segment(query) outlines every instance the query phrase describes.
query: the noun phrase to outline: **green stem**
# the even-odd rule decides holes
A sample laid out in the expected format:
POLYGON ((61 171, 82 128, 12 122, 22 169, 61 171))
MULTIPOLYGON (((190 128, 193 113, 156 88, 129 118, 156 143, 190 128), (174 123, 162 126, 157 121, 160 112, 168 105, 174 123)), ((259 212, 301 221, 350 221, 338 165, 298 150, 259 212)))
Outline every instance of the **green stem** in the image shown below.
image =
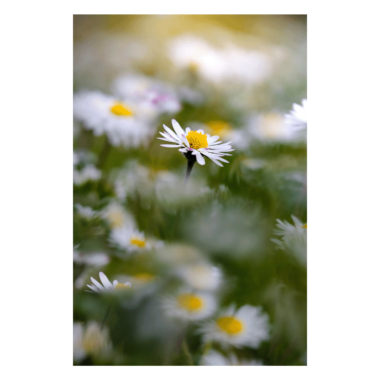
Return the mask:
POLYGON ((187 161, 187 168, 184 183, 186 187, 186 185, 187 183, 193 168, 196 161, 196 156, 191 154, 193 153, 191 152, 190 151, 183 155, 186 157, 187 161))
POLYGON ((110 152, 111 148, 111 145, 107 137, 105 137, 105 142, 99 155, 97 164, 98 168, 102 169, 110 152))
POLYGON ((110 313, 112 306, 108 306, 110 307, 108 308, 104 317, 101 323, 101 328, 102 330, 108 317, 110 313))
POLYGON ((189 365, 194 365, 194 363, 190 352, 187 343, 186 338, 184 338, 182 342, 182 348, 188 360, 189 365))

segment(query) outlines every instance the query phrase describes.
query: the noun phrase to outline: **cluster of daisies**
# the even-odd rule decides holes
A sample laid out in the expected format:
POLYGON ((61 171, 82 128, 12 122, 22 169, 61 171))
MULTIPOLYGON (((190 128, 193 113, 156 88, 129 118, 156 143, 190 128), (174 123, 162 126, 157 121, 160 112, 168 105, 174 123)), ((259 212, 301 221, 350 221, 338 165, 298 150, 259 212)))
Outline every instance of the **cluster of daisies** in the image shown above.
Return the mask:
MULTIPOLYGON (((240 361, 233 350, 245 347, 258 348, 262 342, 268 340, 270 328, 268 315, 264 313, 261 307, 247 305, 237 308, 233 305, 218 311, 217 292, 223 281, 223 275, 220 269, 207 262, 203 259, 195 263, 177 262, 175 266, 178 278, 182 280, 184 285, 175 296, 160 297, 160 305, 166 317, 171 321, 178 321, 183 328, 193 322, 197 327, 197 333, 202 336, 204 347, 204 354, 199 364, 204 365, 262 365, 261 361, 254 360, 240 361), (213 344, 228 352, 227 356, 216 348, 212 350, 206 349, 213 344)), ((83 335, 83 329, 76 326, 73 333, 78 335, 74 339, 74 351, 75 360, 80 360, 84 352, 91 356, 100 352, 104 354, 111 349, 107 329, 101 330, 96 322, 90 322, 83 335), (77 355, 75 352, 77 346, 77 355)), ((138 276, 132 279, 132 284, 128 282, 120 282, 116 279, 111 282, 104 273, 100 271, 98 280, 92 277, 87 291, 100 294, 110 294, 118 296, 122 300, 125 295, 142 291, 138 284, 139 280, 138 276)), ((140 278, 145 282, 156 280, 152 278, 140 278)), ((157 282, 153 288, 157 289, 157 282)), ((179 258, 174 256, 174 260, 179 258)), ((154 290, 150 294, 154 294, 154 290)))
MULTIPOLYGON (((205 365, 263 365, 259 360, 241 360, 233 350, 247 347, 256 349, 271 336, 269 318, 260 306, 246 305, 239 307, 233 305, 219 309, 219 291, 224 281, 222 271, 200 255, 191 253, 182 247, 169 246, 162 249, 164 242, 146 236, 138 229, 133 217, 128 213, 122 203, 115 199, 99 212, 87 206, 75 205, 76 212, 82 217, 90 220, 102 217, 108 224, 110 229, 108 243, 125 257, 136 252, 155 251, 158 260, 170 267, 169 274, 179 279, 182 284, 175 294, 160 297, 160 307, 167 319, 177 321, 184 326, 194 324, 205 348, 215 345, 212 349, 205 349, 200 364, 205 365)), ((96 135, 106 134, 111 144, 132 147, 144 143, 154 132, 154 124, 160 114, 177 112, 180 108, 179 100, 174 91, 157 82, 148 81, 141 77, 128 76, 115 81, 114 92, 117 96, 106 95, 99 92, 84 92, 74 95, 74 116, 96 135)), ((193 155, 198 164, 204 165, 207 158, 219 166, 229 162, 223 157, 231 156, 232 148, 231 141, 223 142, 220 138, 238 137, 227 122, 217 121, 183 129, 179 123, 173 119, 171 129, 165 125, 160 138, 167 143, 160 145, 166 148, 175 148, 188 159, 193 155)), ((100 270, 98 279, 91 276, 91 284, 86 284, 87 279, 94 269, 102 268, 110 262, 110 256, 99 252, 84 255, 75 249, 74 261, 85 268, 74 284, 78 288, 88 287, 85 291, 98 294, 115 294, 121 299, 128 294, 133 296, 124 302, 125 307, 134 307, 144 296, 157 294, 160 282, 159 276, 147 272, 126 276, 111 280, 100 270)), ((87 356, 108 355, 112 350, 108 329, 91 320, 86 325, 74 324, 74 358, 78 363, 87 356)), ((306 263, 307 225, 292 215, 293 223, 277 220, 277 228, 273 231, 278 238, 271 239, 278 248, 292 254, 302 263, 306 263)), ((120 175, 116 177, 114 184, 118 200, 125 199, 128 192, 140 187, 157 195, 159 187, 150 188, 141 184, 150 183, 151 173, 147 167, 145 171, 140 168, 136 171, 141 177, 120 175)), ((84 152, 75 152, 74 157, 74 185, 80 185, 89 181, 98 181, 102 174, 94 165, 94 157, 84 152)), ((297 129, 307 127, 306 100, 301 105, 294 104, 291 112, 285 116, 285 123, 297 129)), ((169 181, 158 181, 166 193, 170 188, 177 187, 177 180, 170 177, 169 181)))

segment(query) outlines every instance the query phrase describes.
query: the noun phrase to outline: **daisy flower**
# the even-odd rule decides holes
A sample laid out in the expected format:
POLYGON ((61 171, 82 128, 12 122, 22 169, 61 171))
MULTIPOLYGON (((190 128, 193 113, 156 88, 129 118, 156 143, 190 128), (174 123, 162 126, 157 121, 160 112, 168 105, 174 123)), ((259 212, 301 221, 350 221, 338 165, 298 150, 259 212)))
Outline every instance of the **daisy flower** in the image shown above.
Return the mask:
POLYGON ((240 359, 234 354, 232 353, 227 356, 225 356, 218 352, 214 350, 210 350, 207 354, 202 357, 201 361, 202 365, 207 366, 261 366, 262 362, 257 360, 251 359, 253 360, 240 359))
POLYGON ((109 263, 110 260, 107 254, 100 252, 87 253, 79 252, 76 250, 74 250, 73 255, 73 261, 78 264, 86 265, 91 266, 103 266, 109 263))
POLYGON ((85 166, 80 170, 74 170, 73 175, 73 181, 75 185, 81 185, 89 181, 96 181, 100 179, 101 177, 101 171, 97 169, 94 165, 90 164, 89 164, 85 166))
POLYGON ((124 290, 130 288, 131 288, 131 284, 129 282, 121 283, 120 283, 116 280, 114 280, 112 284, 107 277, 103 272, 99 272, 99 277, 102 283, 101 285, 97 280, 95 280, 92 276, 91 279, 92 283, 91 285, 87 285, 91 290, 92 291, 85 290, 88 292, 95 293, 106 292, 110 292, 115 290, 124 290))
POLYGON ((141 232, 137 229, 131 225, 124 225, 123 227, 117 228, 112 229, 109 240, 112 245, 122 250, 126 250, 129 252, 133 252, 143 250, 148 250, 152 248, 152 244, 145 238, 144 232, 141 232))
POLYGON ((93 219, 99 216, 99 212, 98 212, 94 210, 90 207, 86 206, 82 206, 81 204, 75 204, 75 208, 76 208, 78 214, 82 217, 89 220, 93 219))
POLYGON ((112 229, 113 228, 118 228, 123 226, 124 225, 132 222, 132 218, 127 214, 123 206, 120 203, 114 202, 109 203, 107 206, 102 212, 102 217, 108 222, 112 229))
POLYGON ((294 103, 293 105, 293 109, 289 113, 285 115, 285 123, 286 123, 294 127, 302 128, 306 128, 307 126, 307 99, 303 99, 302 101, 302 105, 299 105, 294 103))
POLYGON ((111 144, 115 146, 136 147, 146 142, 154 130, 151 128, 154 116, 153 111, 145 108, 135 102, 127 101, 96 91, 75 94, 74 99, 74 115, 76 119, 83 122, 85 128, 91 129, 96 136, 106 134, 111 144))
POLYGON ((216 309, 216 300, 211 294, 196 292, 182 291, 175 297, 167 297, 162 300, 162 307, 168 317, 184 321, 197 321, 208 317, 213 314, 216 309))
POLYGON ((293 225, 286 221, 282 221, 277 218, 277 229, 274 229, 274 234, 280 236, 281 236, 281 240, 277 239, 271 239, 277 246, 277 248, 286 251, 293 253, 297 259, 304 263, 306 262, 307 240, 307 224, 302 223, 299 219, 292 215, 294 225, 293 225))
POLYGON ((214 341, 220 343, 222 347, 230 346, 234 346, 238 348, 245 346, 257 349, 262 341, 269 339, 269 331, 268 316, 262 312, 261 307, 254 307, 250 305, 244 305, 236 311, 234 306, 232 306, 223 311, 216 320, 205 322, 200 329, 199 332, 203 333, 204 342, 214 341))
POLYGON ((78 323, 74 323, 73 330, 73 351, 74 361, 78 362, 82 360, 87 356, 92 355, 96 356, 97 355, 108 352, 112 349, 111 343, 109 337, 108 328, 101 328, 99 324, 95 321, 90 321, 85 325, 78 323))
POLYGON ((217 289, 220 285, 222 281, 222 273, 220 269, 207 263, 198 263, 196 264, 183 266, 179 267, 176 271, 177 275, 190 287, 197 290, 204 291, 212 291, 217 289))
POLYGON ((173 119, 172 123, 175 133, 165 125, 163 125, 166 132, 159 132, 164 138, 157 138, 174 144, 176 145, 168 144, 163 144, 160 146, 171 148, 180 148, 179 151, 185 154, 191 152, 190 154, 195 155, 197 162, 201 165, 205 164, 204 156, 208 157, 218 165, 222 167, 224 166, 219 162, 229 162, 221 157, 232 154, 225 153, 235 150, 231 148, 230 142, 222 144, 222 142, 218 140, 220 136, 210 136, 209 134, 205 134, 203 130, 199 128, 197 131, 193 131, 188 127, 185 132, 177 121, 173 119))

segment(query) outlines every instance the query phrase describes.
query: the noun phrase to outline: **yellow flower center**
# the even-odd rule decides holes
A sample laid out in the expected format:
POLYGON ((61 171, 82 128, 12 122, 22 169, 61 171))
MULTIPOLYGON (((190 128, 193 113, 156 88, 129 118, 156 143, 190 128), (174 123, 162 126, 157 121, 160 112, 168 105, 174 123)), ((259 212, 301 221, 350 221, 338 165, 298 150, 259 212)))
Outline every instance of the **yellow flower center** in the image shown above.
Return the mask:
POLYGON ((189 143, 191 149, 197 149, 206 148, 208 145, 207 140, 207 136, 204 134, 199 132, 193 131, 189 131, 186 137, 189 143))
POLYGON ((197 311, 202 308, 203 304, 203 300, 199 297, 195 296, 191 294, 182 294, 177 297, 177 301, 180 306, 190 312, 194 312, 197 311))
POLYGON ((108 218, 112 227, 121 227, 123 224, 123 217, 122 213, 117 211, 113 211, 108 214, 108 218))
POLYGON ((115 285, 115 289, 121 290, 125 289, 130 288, 130 285, 126 285, 123 283, 119 283, 115 285))
POLYGON ((305 223, 302 227, 302 228, 307 229, 307 223, 305 223))
POLYGON ((229 133, 231 129, 231 126, 227 123, 223 121, 211 121, 205 124, 212 130, 212 132, 220 136, 223 136, 229 133))
POLYGON ((118 116, 131 116, 133 115, 132 111, 123 104, 121 103, 115 103, 110 109, 110 111, 114 114, 118 116))
POLYGON ((130 244, 138 246, 140 248, 146 247, 145 246, 146 244, 145 240, 142 240, 138 238, 131 238, 130 240, 130 244))
POLYGON ((155 278, 155 276, 149 273, 139 273, 134 275, 134 277, 138 280, 144 282, 149 282, 154 280, 155 278))
POLYGON ((237 334, 243 329, 243 323, 231 316, 227 316, 229 317, 223 317, 219 318, 216 322, 219 327, 225 332, 232 335, 237 334))

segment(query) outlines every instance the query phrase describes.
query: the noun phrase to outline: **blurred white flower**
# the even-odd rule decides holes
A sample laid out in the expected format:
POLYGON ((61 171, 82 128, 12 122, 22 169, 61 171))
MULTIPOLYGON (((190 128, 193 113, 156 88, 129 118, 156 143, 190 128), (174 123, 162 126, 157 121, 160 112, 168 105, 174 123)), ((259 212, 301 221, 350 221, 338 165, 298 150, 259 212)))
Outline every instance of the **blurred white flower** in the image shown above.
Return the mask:
POLYGON ((133 308, 137 305, 146 297, 150 296, 155 293, 159 290, 161 281, 157 276, 151 273, 147 272, 139 272, 132 275, 120 275, 116 276, 122 281, 133 283, 133 293, 131 292, 132 297, 128 299, 121 300, 121 304, 126 308, 133 308))
POLYGON ((134 74, 129 74, 118 78, 115 82, 113 87, 115 94, 126 100, 130 99, 133 101, 137 101, 158 114, 165 113, 178 113, 181 109, 181 104, 177 95, 173 88, 163 82, 142 75, 134 74))
POLYGON ((235 150, 231 147, 230 142, 222 144, 222 141, 217 142, 220 136, 210 136, 209 134, 205 134, 203 130, 193 131, 188 127, 186 129, 186 134, 177 121, 173 119, 172 123, 175 133, 165 125, 164 126, 165 132, 159 132, 165 138, 157 138, 169 142, 176 144, 175 145, 169 144, 163 144, 160 146, 171 148, 180 148, 179 151, 183 153, 192 152, 192 155, 196 155, 197 162, 201 165, 205 165, 205 160, 203 156, 206 156, 219 166, 224 167, 219 161, 225 162, 229 162, 221 157, 232 154, 225 153, 235 150))
POLYGON ((73 181, 75 185, 81 185, 89 181, 96 181, 100 179, 101 177, 101 171, 97 169, 94 165, 90 164, 85 166, 80 170, 74 170, 73 175, 73 181))
POLYGON ((92 277, 91 278, 92 284, 90 285, 86 285, 93 291, 84 290, 87 292, 95 293, 106 292, 110 292, 116 290, 125 290, 131 288, 131 284, 130 282, 120 283, 116 280, 114 280, 112 284, 106 275, 102 272, 100 272, 99 275, 102 284, 101 284, 96 280, 92 277))
POLYGON ((207 354, 202 357, 201 361, 201 365, 208 366, 259 366, 263 365, 261 361, 252 359, 253 360, 239 359, 234 353, 230 353, 228 356, 224 356, 224 355, 214 350, 209 350, 207 354))
POLYGON ((303 99, 302 102, 302 106, 297 104, 293 103, 293 108, 290 112, 290 113, 285 115, 285 123, 290 125, 293 127, 302 128, 306 128, 307 126, 307 99, 303 99))
POLYGON ((289 125, 284 122, 283 116, 280 113, 272 112, 271 113, 263 114, 257 116, 253 116, 248 119, 247 123, 247 127, 251 134, 252 138, 257 139, 263 141, 291 141, 298 140, 304 136, 289 125))
POLYGON ((191 36, 181 36, 170 41, 168 48, 168 56, 174 64, 180 68, 196 71, 200 76, 207 80, 210 80, 217 83, 223 76, 225 69, 225 63, 223 60, 223 56, 215 49, 202 39, 191 36))
POLYGON ((220 269, 206 262, 200 262, 196 264, 180 266, 176 270, 177 275, 185 282, 187 286, 196 290, 203 291, 212 291, 217 289, 221 285, 222 279, 222 273, 220 269))
POLYGON ((85 253, 74 250, 73 255, 73 260, 75 263, 88 265, 91 266, 102 266, 108 264, 110 260, 107 254, 101 252, 85 253))
POLYGON ((99 212, 94 210, 90 207, 86 206, 82 206, 81 204, 75 204, 75 207, 79 215, 86 219, 90 219, 88 220, 95 218, 99 216, 99 212))
POLYGON ((182 266, 193 265, 199 263, 202 259, 202 253, 194 247, 183 244, 168 244, 163 248, 156 251, 156 256, 159 261, 165 265, 172 267, 177 268, 177 266, 182 266))
POLYGON ((248 86, 266 79, 270 74, 272 70, 271 63, 265 54, 256 51, 248 50, 232 45, 226 45, 222 48, 218 49, 212 46, 203 39, 189 35, 182 35, 170 41, 168 48, 168 55, 173 64, 179 68, 194 71, 201 77, 217 85, 224 86, 226 81, 235 84, 248 86))
POLYGON ((176 297, 166 297, 162 299, 162 306, 165 312, 168 317, 184 321, 197 321, 208 317, 213 314, 216 309, 216 301, 214 296, 208 293, 183 291, 178 293, 176 297))
POLYGON ((96 156, 91 152, 82 150, 78 150, 73 152, 73 165, 75 166, 81 164, 94 164, 96 161, 96 156))
POLYGON ((294 225, 293 225, 286 221, 282 221, 277 218, 277 229, 274 229, 274 234, 280 236, 281 236, 281 240, 277 239, 271 239, 271 241, 275 243, 279 249, 292 253, 301 263, 306 264, 307 244, 307 224, 302 223, 299 219, 292 215, 294 225))
POLYGON ((202 187, 206 183, 201 179, 195 178, 188 185, 188 191, 183 192, 183 172, 181 174, 166 170, 155 170, 139 164, 135 161, 131 161, 123 168, 113 172, 115 190, 117 197, 121 200, 125 199, 127 195, 138 193, 141 198, 153 198, 166 205, 174 205, 191 201, 200 196, 202 187))
POLYGON ((269 339, 269 331, 268 316, 262 312, 261 307, 254 307, 250 305, 245 305, 237 310, 232 306, 221 312, 216 320, 205 322, 199 330, 203 335, 204 342, 214 341, 220 343, 222 347, 232 346, 239 347, 245 346, 253 348, 258 348, 261 342, 269 339))
POLYGON ((109 352, 112 348, 112 346, 109 337, 108 329, 106 328, 101 329, 100 325, 95 321, 90 321, 85 325, 78 323, 74 323, 73 330, 73 351, 74 361, 78 362, 82 360, 88 356, 97 356, 109 352))
POLYGON ((82 92, 74 95, 74 115, 76 119, 83 122, 85 128, 91 129, 96 136, 106 134, 111 144, 116 146, 121 145, 125 147, 136 147, 142 144, 146 144, 148 139, 151 137, 153 132, 152 125, 155 115, 153 111, 150 107, 147 108, 140 104, 131 101, 127 102, 121 99, 95 91, 90 92, 82 92))
POLYGON ((133 223, 132 222, 132 218, 125 210, 123 206, 119 203, 115 202, 111 202, 103 209, 101 214, 104 219, 108 222, 112 229, 113 228, 119 228, 123 226, 124 225, 133 223))
POLYGON ((124 225, 120 227, 114 228, 111 231, 109 240, 110 244, 116 247, 121 250, 125 250, 130 253, 137 251, 145 251, 153 249, 163 244, 162 242, 151 239, 146 239, 144 232, 140 232, 132 223, 128 225, 124 225))

